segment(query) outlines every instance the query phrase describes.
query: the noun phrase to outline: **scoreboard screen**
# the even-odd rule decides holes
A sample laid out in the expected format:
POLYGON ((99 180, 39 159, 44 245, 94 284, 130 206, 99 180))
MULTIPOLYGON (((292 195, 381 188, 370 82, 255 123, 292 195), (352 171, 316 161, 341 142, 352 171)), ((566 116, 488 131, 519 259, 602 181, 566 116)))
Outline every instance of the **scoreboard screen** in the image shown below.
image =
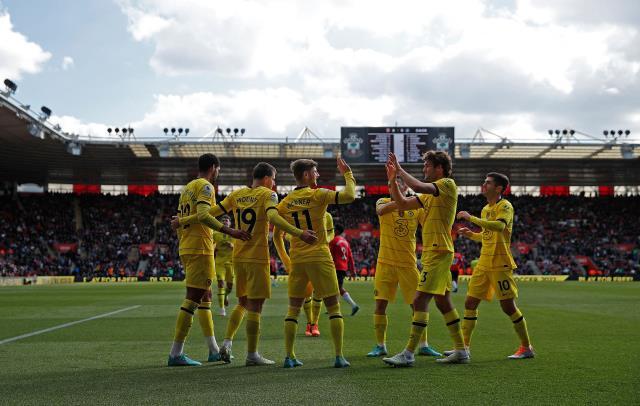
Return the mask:
POLYGON ((446 151, 453 159, 454 147, 454 127, 341 127, 341 155, 349 163, 385 163, 389 152, 394 152, 401 163, 419 163, 424 152, 431 150, 437 150, 446 151))

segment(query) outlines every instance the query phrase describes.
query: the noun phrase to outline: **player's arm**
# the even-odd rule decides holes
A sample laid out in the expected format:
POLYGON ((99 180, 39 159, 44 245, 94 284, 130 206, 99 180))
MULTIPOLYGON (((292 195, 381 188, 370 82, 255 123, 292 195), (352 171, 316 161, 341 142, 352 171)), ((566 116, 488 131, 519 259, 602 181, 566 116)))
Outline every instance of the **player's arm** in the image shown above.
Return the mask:
POLYGON ((335 236, 333 218, 329 212, 325 212, 325 227, 327 235, 327 239, 328 241, 332 241, 333 240, 335 236))
POLYGON ((355 179, 351 170, 349 166, 342 158, 338 157, 337 160, 337 166, 340 173, 344 176, 345 182, 345 189, 340 192, 336 192, 334 202, 337 204, 347 204, 352 202, 355 200, 356 184, 355 179))
POLYGON ((481 242, 482 240, 482 233, 476 233, 465 227, 458 229, 458 234, 477 242, 481 242))
POLYGON ((498 232, 502 232, 506 227, 506 222, 504 219, 492 220, 484 220, 475 216, 470 215, 467 211, 462 211, 457 214, 457 218, 466 220, 483 228, 483 229, 498 232))
POLYGON ((277 252, 280 259, 284 266, 287 273, 289 273, 291 268, 291 263, 290 258, 286 250, 284 243, 283 237, 284 231, 275 226, 273 232, 273 241, 277 252))
POLYGON ((403 169, 400 165, 395 154, 393 153, 389 153, 389 161, 396 167, 397 173, 403 180, 407 186, 417 193, 428 194, 438 194, 438 188, 432 183, 426 183, 419 180, 414 177, 403 169))
POLYGON ((379 217, 397 210, 398 209, 397 205, 394 200, 389 202, 383 203, 382 202, 377 204, 376 207, 376 213, 379 217))
POLYGON ((405 210, 417 209, 423 206, 422 202, 418 196, 407 197, 402 195, 397 184, 396 178, 397 174, 397 169, 390 159, 385 166, 386 169, 390 192, 398 210, 404 211, 405 210))

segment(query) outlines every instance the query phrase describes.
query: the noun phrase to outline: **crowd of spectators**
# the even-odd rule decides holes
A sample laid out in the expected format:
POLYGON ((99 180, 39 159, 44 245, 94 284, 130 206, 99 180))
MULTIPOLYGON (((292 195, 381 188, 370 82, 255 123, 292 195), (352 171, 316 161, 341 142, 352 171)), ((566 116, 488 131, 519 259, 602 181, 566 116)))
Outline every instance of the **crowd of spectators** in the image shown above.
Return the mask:
MULTIPOLYGON (((11 276, 50 275, 73 275, 78 279, 100 276, 132 276, 143 278, 163 276, 182 277, 184 272, 178 257, 177 239, 169 224, 169 219, 176 211, 178 195, 91 195, 48 194, 8 197, 0 197, 0 275, 11 276), (59 243, 70 245, 74 249, 58 250, 59 243)), ((583 275, 593 266, 607 275, 635 275, 640 269, 640 233, 636 224, 640 214, 640 197, 611 197, 553 196, 547 197, 509 196, 515 210, 513 243, 522 243, 523 250, 512 249, 521 274, 558 274, 583 275)), ((352 204, 328 207, 335 220, 347 229, 357 229, 364 223, 377 230, 379 224, 375 211, 376 197, 362 197, 352 204)), ((358 237, 349 237, 357 269, 375 267, 379 240, 365 233, 358 237)), ((458 237, 455 242, 456 251, 462 253, 467 265, 480 255, 480 244, 458 237)), ((459 196, 458 209, 478 214, 486 202, 482 196, 459 196)), ((272 248, 273 265, 279 272, 284 271, 272 248)))

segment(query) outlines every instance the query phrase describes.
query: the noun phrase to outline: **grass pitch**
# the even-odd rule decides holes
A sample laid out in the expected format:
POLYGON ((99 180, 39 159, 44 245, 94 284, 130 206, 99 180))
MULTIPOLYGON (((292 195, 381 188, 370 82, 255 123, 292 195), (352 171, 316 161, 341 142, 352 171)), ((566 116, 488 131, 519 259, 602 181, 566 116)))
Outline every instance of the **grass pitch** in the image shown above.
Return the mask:
MULTIPOLYGON (((169 368, 165 367, 178 308, 184 293, 183 285, 176 283, 135 283, 129 284, 10 287, 0 288, 0 340, 137 305, 136 309, 0 345, 0 404, 323 404, 605 404, 637 404, 640 400, 638 386, 640 374, 640 283, 557 283, 521 282, 519 304, 527 319, 532 340, 538 354, 536 359, 516 361, 506 359, 519 345, 509 319, 501 313, 498 303, 482 303, 472 345, 472 362, 468 365, 437 365, 431 357, 419 357, 414 368, 395 369, 384 365, 381 360, 364 357, 374 344, 372 283, 354 282, 346 285, 362 308, 354 318, 347 315, 348 305, 342 304, 345 315, 345 355, 353 367, 342 370, 332 369, 332 348, 326 314, 320 320, 321 338, 308 338, 303 335, 305 316, 301 313, 296 352, 305 365, 290 371, 283 369, 283 319, 286 312, 286 283, 273 289, 273 298, 265 306, 259 350, 267 357, 277 361, 276 367, 244 367, 244 324, 234 342, 235 361, 230 365, 208 364, 195 368, 169 368)), ((389 306, 388 347, 392 354, 401 350, 406 342, 410 321, 410 309, 399 301, 389 306)), ((440 351, 451 348, 451 342, 441 316, 434 307, 431 311, 429 343, 440 351)), ((186 346, 186 353, 195 359, 206 360, 207 351, 196 319, 186 346)), ((216 335, 221 342, 227 319, 215 316, 216 335)), ((462 311, 466 284, 454 297, 458 311, 462 311)))

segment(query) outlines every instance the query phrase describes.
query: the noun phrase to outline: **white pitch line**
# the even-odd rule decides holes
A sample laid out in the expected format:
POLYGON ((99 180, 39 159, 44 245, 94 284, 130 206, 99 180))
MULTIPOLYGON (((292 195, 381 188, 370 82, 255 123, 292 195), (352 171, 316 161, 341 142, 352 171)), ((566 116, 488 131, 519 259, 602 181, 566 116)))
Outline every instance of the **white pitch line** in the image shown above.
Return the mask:
POLYGON ((140 307, 142 305, 136 305, 132 306, 107 313, 90 317, 85 319, 75 321, 55 326, 45 329, 2 340, 0 340, 0 345, 26 338, 45 333, 68 327, 81 323, 93 320, 110 316, 116 314, 135 309, 140 307))

